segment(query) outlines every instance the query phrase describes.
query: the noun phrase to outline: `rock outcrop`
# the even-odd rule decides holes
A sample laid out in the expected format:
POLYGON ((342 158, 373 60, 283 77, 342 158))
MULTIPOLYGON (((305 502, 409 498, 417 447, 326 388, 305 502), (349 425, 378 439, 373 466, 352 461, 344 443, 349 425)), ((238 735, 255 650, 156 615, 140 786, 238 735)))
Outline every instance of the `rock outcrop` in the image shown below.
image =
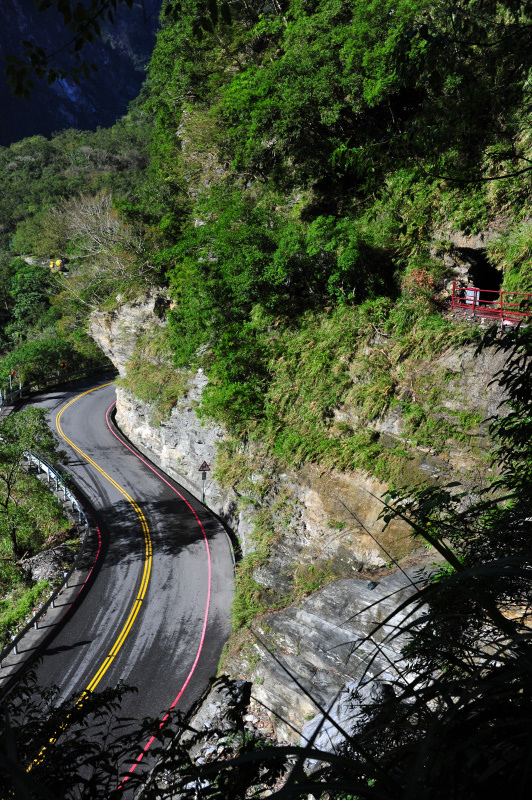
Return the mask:
MULTIPOLYGON (((272 561, 272 566, 260 572, 265 585, 277 585, 294 562, 334 561, 339 572, 381 566, 389 560, 382 548, 375 540, 375 535, 382 536, 381 544, 394 550, 394 555, 402 555, 409 548, 407 527, 397 522, 383 534, 383 523, 376 521, 383 506, 379 499, 387 487, 359 470, 349 474, 331 472, 323 475, 314 467, 308 466, 300 470, 276 475, 266 501, 274 506, 282 493, 285 507, 282 516, 290 518, 272 561), (338 528, 331 530, 330 522, 338 528)), ((188 382, 184 396, 172 410, 169 417, 158 425, 153 424, 150 406, 118 386, 116 420, 123 431, 138 448, 197 497, 201 499, 203 488, 199 468, 204 460, 213 468, 216 463, 217 449, 226 434, 221 427, 200 419, 196 413, 207 378, 200 368, 188 382)), ((89 332, 124 377, 139 334, 148 327, 165 325, 155 309, 163 305, 159 294, 151 293, 110 313, 95 312, 91 317, 89 332)), ((244 554, 253 550, 252 527, 256 509, 245 504, 239 487, 223 488, 210 472, 205 483, 206 503, 238 534, 244 554)))
POLYGON ((311 719, 317 724, 321 717, 320 709, 330 709, 334 703, 339 722, 347 725, 348 706, 338 696, 343 687, 362 684, 375 677, 391 688, 396 682, 405 680, 407 669, 400 652, 407 641, 404 635, 398 635, 397 628, 406 618, 408 611, 396 612, 397 607, 410 597, 418 596, 415 582, 419 568, 410 568, 402 572, 395 572, 376 580, 357 578, 337 580, 299 603, 277 613, 264 616, 255 626, 253 643, 241 655, 229 660, 227 664, 233 674, 252 674, 253 684, 252 697, 275 715, 277 736, 288 741, 299 741, 302 734, 309 738, 313 728, 304 728, 311 719), (385 623, 390 615, 394 615, 390 621, 385 623))
POLYGON ((48 550, 45 550, 31 557, 24 560, 20 563, 21 568, 27 573, 29 578, 35 583, 43 581, 48 581, 53 584, 63 578, 65 569, 71 564, 74 555, 71 546, 62 544, 48 550))
MULTIPOLYGON (((272 539, 268 558, 255 565, 252 578, 274 596, 289 598, 297 573, 307 579, 320 564, 328 571, 328 579, 343 576, 301 602, 260 619, 255 645, 226 658, 225 665, 233 676, 254 680, 253 697, 269 709, 275 720, 277 735, 284 740, 299 740, 303 727, 320 707, 328 707, 344 685, 359 685, 367 676, 368 658, 372 663, 369 675, 385 674, 392 685, 402 644, 401 639, 387 640, 385 628, 370 636, 373 627, 396 607, 400 599, 415 591, 411 581, 413 573, 396 573, 377 580, 377 587, 368 587, 369 577, 357 578, 361 570, 390 570, 392 563, 411 556, 413 547, 408 527, 399 520, 385 528, 379 517, 387 484, 358 469, 345 474, 336 470, 322 471, 313 464, 282 472, 257 451, 250 460, 254 467, 244 480, 230 481, 216 465, 227 433, 219 426, 200 418, 197 412, 207 379, 201 368, 187 379, 182 395, 165 420, 155 425, 151 407, 123 388, 117 388, 117 422, 126 435, 145 454, 199 499, 205 487, 206 504, 238 534, 244 556, 257 548, 256 526, 266 515, 272 539), (212 470, 203 486, 199 468, 207 460, 212 470)), ((466 428, 461 437, 448 441, 445 455, 411 441, 400 402, 374 423, 374 432, 392 447, 401 442, 410 447, 411 456, 401 476, 402 483, 430 480, 442 482, 459 477, 466 482, 487 479, 486 453, 489 447, 486 424, 479 420, 496 414, 505 397, 492 379, 503 364, 503 356, 490 353, 477 354, 473 345, 415 364, 416 374, 405 375, 401 389, 403 398, 439 384, 437 416, 443 428, 464 414, 466 428)), ((141 332, 164 325, 165 297, 153 292, 110 313, 93 313, 89 331, 124 377, 141 332)), ((355 409, 341 407, 336 410, 337 419, 356 427, 355 409)))

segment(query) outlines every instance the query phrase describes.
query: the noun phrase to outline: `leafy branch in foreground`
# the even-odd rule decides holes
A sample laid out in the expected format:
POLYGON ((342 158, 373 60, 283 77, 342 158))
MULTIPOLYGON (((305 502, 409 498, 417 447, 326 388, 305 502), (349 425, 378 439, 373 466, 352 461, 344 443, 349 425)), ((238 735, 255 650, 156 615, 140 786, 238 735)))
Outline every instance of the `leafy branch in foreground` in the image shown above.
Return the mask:
MULTIPOLYGON (((114 24, 116 16, 122 5, 132 9, 138 4, 133 0, 88 0, 84 3, 73 0, 33 0, 37 12, 55 11, 64 26, 65 39, 52 50, 47 50, 33 40, 25 40, 21 42, 24 51, 22 57, 12 54, 7 54, 5 73, 13 94, 29 100, 35 85, 35 79, 45 79, 49 85, 69 77, 78 85, 81 76, 88 78, 92 71, 98 71, 98 65, 84 57, 83 52, 87 45, 93 44, 97 38, 102 39, 102 27, 107 23, 114 24), (72 60, 69 68, 59 65, 58 58, 66 55, 72 60)), ((212 34, 220 20, 231 25, 231 14, 228 3, 209 0, 205 3, 198 2, 192 30, 198 41, 202 40, 204 32, 212 34)), ((160 8, 160 0, 140 0, 144 25, 160 8)), ((178 19, 182 13, 182 3, 170 0, 165 4, 164 17, 178 19)))
POLYGON ((5 73, 12 91, 15 95, 29 100, 34 86, 34 78, 45 79, 49 85, 71 76, 77 84, 81 75, 89 76, 91 71, 97 71, 97 65, 82 57, 81 52, 86 45, 94 42, 96 37, 102 37, 101 24, 107 19, 112 23, 120 5, 124 3, 131 9, 134 5, 134 0, 90 0, 85 4, 71 0, 35 0, 36 11, 43 13, 54 9, 61 19, 68 37, 53 50, 47 52, 42 46, 31 40, 23 40, 24 56, 20 57, 13 54, 7 54, 5 73), (64 53, 74 59, 74 65, 70 70, 57 66, 56 58, 64 53))
MULTIPOLYGON (((136 690, 123 685, 95 693, 86 693, 81 703, 77 695, 60 702, 58 686, 40 687, 36 685, 34 672, 30 672, 4 701, 0 722, 0 782, 4 790, 17 792, 16 797, 55 798, 110 798, 124 796, 117 789, 124 772, 138 748, 139 740, 153 730, 153 721, 147 720, 141 727, 120 715, 122 697, 136 690)), ((133 789, 138 788, 140 777, 132 773, 129 784, 133 789)))
MULTIPOLYGON (((532 489, 529 463, 532 456, 526 434, 532 415, 532 336, 526 329, 496 340, 490 333, 484 342, 507 350, 509 356, 499 380, 508 393, 507 415, 494 422, 499 438, 497 457, 501 475, 494 489, 469 498, 453 486, 396 491, 382 514, 388 519, 398 516, 409 519, 416 535, 437 546, 447 557, 447 566, 423 575, 417 591, 354 647, 362 647, 380 628, 385 630, 385 641, 406 636, 408 643, 402 657, 404 664, 378 701, 353 693, 352 702, 360 708, 364 722, 331 753, 317 747, 315 735, 306 748, 259 748, 244 738, 235 758, 227 754, 207 766, 195 764, 179 740, 169 746, 141 795, 146 800, 160 800, 178 795, 184 800, 256 797, 267 789, 271 798, 357 798, 463 800, 510 792, 514 798, 528 798, 532 769, 529 756, 532 713, 531 579, 532 489), (401 612, 403 623, 393 622, 401 612)), ((121 736, 121 721, 110 723, 114 731, 108 754, 94 744, 89 728, 78 727, 59 741, 58 757, 44 762, 43 784, 66 797, 72 797, 73 787, 84 786, 80 797, 90 797, 113 796, 117 771, 112 764, 119 761, 116 748, 127 740, 121 736), (88 782, 79 780, 79 763, 94 769, 88 782), (74 753, 84 750, 74 769, 74 753)), ((11 728, 19 731, 21 744, 29 736, 29 745, 18 746, 20 764, 35 758, 34 736, 50 737, 46 708, 41 721, 22 735, 20 718, 3 728, 7 745, 11 728)), ((370 656, 361 675, 359 689, 372 680, 370 656)), ((23 702, 36 710, 31 687, 23 702)), ((331 716, 322 708, 324 721, 331 716)))

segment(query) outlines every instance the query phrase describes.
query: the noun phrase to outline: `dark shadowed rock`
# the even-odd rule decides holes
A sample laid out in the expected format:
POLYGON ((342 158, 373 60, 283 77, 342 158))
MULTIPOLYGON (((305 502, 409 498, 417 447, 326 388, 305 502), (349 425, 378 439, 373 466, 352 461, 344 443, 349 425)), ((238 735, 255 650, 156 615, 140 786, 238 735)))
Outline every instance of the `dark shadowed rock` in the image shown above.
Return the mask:
MULTIPOLYGON (((99 127, 109 127, 126 112, 128 104, 138 95, 146 74, 145 69, 153 49, 161 0, 151 0, 144 4, 150 18, 145 21, 140 2, 129 10, 125 4, 119 8, 114 24, 107 21, 102 24, 102 37, 84 49, 84 57, 98 66, 98 72, 93 72, 88 78, 80 77, 78 86, 71 77, 49 85, 43 80, 37 80, 30 101, 16 98, 10 93, 4 73, 5 65, 4 60, 7 55, 22 56, 22 40, 34 41, 49 53, 59 50, 70 37, 55 9, 40 14, 35 10, 33 0, 2 0, 2 25, 0 29, 0 105, 2 112, 0 119, 0 145, 6 146, 25 137, 39 135, 50 136, 53 132, 68 128, 93 130, 99 127)), ((73 63, 64 52, 57 56, 57 65, 68 70, 73 63)))
POLYGON ((192 759, 207 748, 214 731, 217 735, 235 731, 242 727, 242 719, 249 703, 251 688, 251 684, 243 680, 230 680, 225 676, 221 676, 213 685, 190 718, 188 724, 188 729, 180 735, 179 740, 182 745, 189 745, 189 753, 192 759))
POLYGON ((313 747, 319 750, 338 753, 342 750, 348 739, 361 732, 373 718, 375 707, 395 697, 395 693, 392 684, 393 676, 388 675, 389 682, 385 683, 386 673, 378 680, 358 680, 350 682, 342 689, 337 697, 328 707, 326 717, 321 712, 303 726, 300 745, 304 746, 311 741, 313 747))

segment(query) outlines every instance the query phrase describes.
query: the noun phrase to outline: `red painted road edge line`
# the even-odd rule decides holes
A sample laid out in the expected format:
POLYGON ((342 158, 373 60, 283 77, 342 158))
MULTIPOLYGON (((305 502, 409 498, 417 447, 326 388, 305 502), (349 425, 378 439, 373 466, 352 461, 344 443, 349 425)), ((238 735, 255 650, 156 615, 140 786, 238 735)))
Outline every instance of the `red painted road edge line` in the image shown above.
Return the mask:
MULTIPOLYGON (((162 729, 169 717, 171 712, 179 701, 192 677, 198 663, 204 644, 210 605, 212 572, 210 550, 207 537, 203 526, 195 510, 180 492, 156 470, 130 447, 113 431, 109 418, 109 413, 117 402, 113 402, 106 412, 106 420, 108 428, 115 438, 146 466, 175 493, 179 496, 193 514, 203 534, 207 557, 208 567, 208 575, 207 598, 200 642, 193 664, 186 679, 173 702, 159 724, 158 730, 162 729)), ((156 738, 155 733, 144 746, 118 787, 118 789, 122 789, 129 778, 129 774, 133 773, 156 738)))

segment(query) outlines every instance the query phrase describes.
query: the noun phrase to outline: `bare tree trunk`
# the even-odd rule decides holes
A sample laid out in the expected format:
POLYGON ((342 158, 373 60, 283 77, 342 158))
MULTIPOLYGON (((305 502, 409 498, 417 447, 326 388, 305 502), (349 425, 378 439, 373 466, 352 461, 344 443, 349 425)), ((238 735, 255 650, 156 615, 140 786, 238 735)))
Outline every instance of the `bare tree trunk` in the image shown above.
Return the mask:
POLYGON ((18 561, 22 554, 20 551, 18 544, 17 531, 16 525, 12 522, 9 528, 9 537, 11 542, 13 559, 14 561, 18 561))

